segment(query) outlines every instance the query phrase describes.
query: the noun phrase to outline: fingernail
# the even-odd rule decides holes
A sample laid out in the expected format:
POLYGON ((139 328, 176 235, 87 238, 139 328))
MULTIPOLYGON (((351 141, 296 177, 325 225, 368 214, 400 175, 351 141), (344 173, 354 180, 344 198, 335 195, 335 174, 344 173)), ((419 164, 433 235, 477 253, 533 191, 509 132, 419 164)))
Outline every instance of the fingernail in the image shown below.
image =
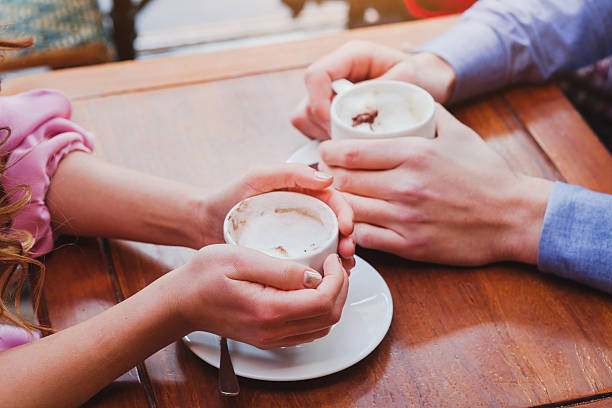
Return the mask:
POLYGON ((322 180, 328 180, 332 178, 332 175, 319 171, 315 171, 314 174, 315 178, 322 180))
POLYGON ((312 270, 306 270, 304 273, 304 286, 308 288, 313 288, 317 287, 320 282, 321 282, 322 278, 321 274, 319 272, 312 270))

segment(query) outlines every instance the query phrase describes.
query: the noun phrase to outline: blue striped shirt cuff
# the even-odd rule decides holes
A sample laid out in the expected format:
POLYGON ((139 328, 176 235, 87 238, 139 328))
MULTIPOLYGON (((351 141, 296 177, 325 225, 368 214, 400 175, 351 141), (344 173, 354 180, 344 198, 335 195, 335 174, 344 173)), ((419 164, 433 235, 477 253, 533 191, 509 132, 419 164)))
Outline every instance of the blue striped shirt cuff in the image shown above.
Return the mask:
POLYGON ((546 210, 538 251, 538 268, 542 271, 580 282, 605 292, 612 293, 612 196, 591 191, 584 188, 557 182, 552 191, 546 210))

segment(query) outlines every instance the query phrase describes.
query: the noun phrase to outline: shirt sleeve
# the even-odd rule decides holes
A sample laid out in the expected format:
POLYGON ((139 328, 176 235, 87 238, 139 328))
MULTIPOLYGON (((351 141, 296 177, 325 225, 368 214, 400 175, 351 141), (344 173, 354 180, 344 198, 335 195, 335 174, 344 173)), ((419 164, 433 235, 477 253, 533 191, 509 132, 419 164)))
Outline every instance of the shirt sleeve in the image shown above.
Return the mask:
POLYGON ((584 188, 557 182, 552 191, 546 210, 538 251, 538 267, 541 271, 558 275, 565 278, 574 280, 612 294, 612 196, 591 191, 584 188))
POLYGON ((0 147, 6 161, 6 168, 2 176, 1 184, 11 203, 21 197, 17 186, 28 185, 31 191, 31 202, 15 215, 12 224, 12 229, 29 231, 35 237, 35 243, 30 252, 30 256, 41 256, 52 249, 54 240, 50 214, 45 201, 51 178, 62 158, 69 153, 77 150, 91 153, 93 149, 93 135, 70 121, 71 105, 67 98, 59 92, 50 90, 39 90, 17 95, 0 98, 0 127, 4 129, 0 134, 3 139, 10 131, 10 136, 0 147))
POLYGON ((480 0, 463 14, 457 23, 447 31, 421 46, 415 52, 425 51, 434 53, 448 62, 454 69, 456 76, 455 87, 449 101, 453 102, 519 82, 536 82, 545 80, 558 71, 579 68, 612 54, 612 1, 590 0, 480 0))

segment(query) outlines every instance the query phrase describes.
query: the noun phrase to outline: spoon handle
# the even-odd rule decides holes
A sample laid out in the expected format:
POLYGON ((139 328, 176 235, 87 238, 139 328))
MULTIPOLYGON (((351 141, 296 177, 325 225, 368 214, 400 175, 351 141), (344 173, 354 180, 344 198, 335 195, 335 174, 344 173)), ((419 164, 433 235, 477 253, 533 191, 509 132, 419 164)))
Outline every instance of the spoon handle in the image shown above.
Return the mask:
POLYGON ((218 385, 220 393, 225 396, 235 396, 239 395, 240 389, 237 377, 234 371, 227 344, 227 339, 224 337, 220 337, 220 352, 219 380, 218 385))

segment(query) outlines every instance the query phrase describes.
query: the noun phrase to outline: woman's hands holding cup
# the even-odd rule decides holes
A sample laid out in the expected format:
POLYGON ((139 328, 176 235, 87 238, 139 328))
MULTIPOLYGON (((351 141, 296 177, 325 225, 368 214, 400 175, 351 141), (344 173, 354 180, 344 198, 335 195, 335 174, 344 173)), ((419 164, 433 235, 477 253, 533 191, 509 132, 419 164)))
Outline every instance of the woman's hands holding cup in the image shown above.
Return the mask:
POLYGON ((324 277, 305 266, 296 262, 274 258, 254 250, 232 245, 211 245, 200 250, 190 262, 166 275, 169 293, 176 295, 173 303, 184 334, 195 330, 203 330, 211 332, 265 349, 302 344, 324 336, 329 332, 331 326, 339 321, 348 291, 348 277, 337 255, 329 255, 324 264, 324 277))
POLYGON ((276 190, 288 190, 308 194, 326 203, 337 214, 340 236, 338 251, 343 261, 344 267, 349 271, 354 265, 355 243, 350 236, 353 230, 353 212, 341 193, 329 187, 333 184, 333 177, 301 164, 280 164, 260 168, 252 171, 240 180, 210 197, 207 201, 207 210, 202 212, 205 219, 203 223, 207 236, 204 241, 208 244, 220 243, 224 242, 223 233, 223 223, 226 214, 235 204, 246 198, 276 190))
POLYGON ((206 236, 201 240, 206 244, 192 261, 168 274, 169 281, 179 294, 176 303, 183 331, 205 330, 265 349, 301 344, 325 336, 340 317, 348 291, 348 270, 354 266, 355 243, 350 236, 353 230, 353 212, 341 193, 331 187, 334 177, 300 164, 280 164, 257 169, 205 200, 205 208, 201 209, 202 218, 199 223, 206 236), (342 258, 335 254, 329 255, 323 265, 323 275, 298 262, 272 257, 256 250, 234 245, 213 245, 223 242, 223 224, 227 213, 235 204, 247 198, 276 190, 285 190, 308 194, 326 203, 337 216, 340 236, 338 251, 342 258))
POLYGON ((427 90, 438 102, 443 103, 449 98, 455 78, 454 72, 448 63, 431 53, 406 54, 395 49, 364 41, 352 41, 314 63, 305 72, 305 82, 308 95, 298 107, 292 119, 293 125, 309 138, 324 140, 330 137, 330 108, 334 93, 331 87, 331 82, 342 77, 354 82, 377 78, 410 82, 427 90))

